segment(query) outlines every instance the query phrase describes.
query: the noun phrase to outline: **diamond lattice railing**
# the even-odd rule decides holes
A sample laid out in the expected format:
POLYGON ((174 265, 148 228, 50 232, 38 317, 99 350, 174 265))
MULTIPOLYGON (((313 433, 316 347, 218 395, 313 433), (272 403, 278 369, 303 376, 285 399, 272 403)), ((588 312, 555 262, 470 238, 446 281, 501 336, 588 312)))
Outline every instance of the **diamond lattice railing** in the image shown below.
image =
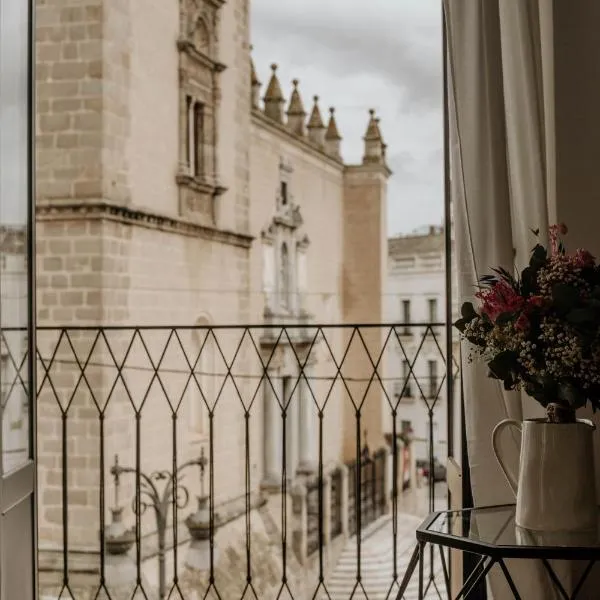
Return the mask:
MULTIPOLYGON (((427 485, 424 499, 413 478, 406 491, 403 445, 411 443, 401 428, 408 422, 426 432, 421 441, 433 474, 434 453, 443 446, 444 429, 433 426, 446 409, 445 342, 439 324, 403 325, 329 326, 40 328, 37 334, 37 412, 38 426, 40 586, 43 594, 61 598, 227 598, 395 598, 409 541, 399 525, 410 495, 422 513, 434 508, 438 484, 427 485), (375 574, 364 547, 373 528, 378 529, 378 544, 387 554, 375 574), (351 555, 351 577, 339 575, 351 555), (433 377, 430 363, 441 365, 433 377)), ((4 386, 3 405, 26 393, 22 331, 4 332, 1 342, 12 384, 4 386)), ((429 593, 437 593, 436 564, 431 561, 429 593)), ((454 362, 452 381, 459 373, 454 362)))

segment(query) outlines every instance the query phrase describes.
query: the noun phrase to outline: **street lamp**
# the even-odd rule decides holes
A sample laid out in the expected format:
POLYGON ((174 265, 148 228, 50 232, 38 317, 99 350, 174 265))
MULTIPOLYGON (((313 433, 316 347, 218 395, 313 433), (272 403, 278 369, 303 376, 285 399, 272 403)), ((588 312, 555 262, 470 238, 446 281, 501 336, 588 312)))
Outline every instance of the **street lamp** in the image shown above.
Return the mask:
MULTIPOLYGON (((115 462, 110 471, 114 479, 115 493, 115 507, 111 509, 112 521, 107 530, 106 545, 108 554, 115 556, 126 555, 136 542, 135 529, 126 529, 122 521, 123 507, 120 506, 120 479, 123 474, 139 474, 140 486, 133 500, 133 511, 140 516, 149 508, 153 508, 156 520, 156 528, 158 540, 159 582, 159 599, 166 599, 166 536, 169 513, 174 502, 179 510, 188 506, 189 496, 188 489, 180 484, 180 474, 189 467, 199 467, 202 496, 200 500, 202 507, 207 503, 204 494, 204 474, 207 461, 202 448, 200 457, 186 462, 174 472, 156 471, 148 475, 131 467, 126 467, 119 464, 118 455, 115 456, 115 462), (161 491, 158 487, 159 482, 163 483, 161 491)), ((209 532, 208 511, 199 515, 199 511, 185 520, 193 540, 195 532, 200 526, 199 519, 207 518, 205 529, 209 532)))

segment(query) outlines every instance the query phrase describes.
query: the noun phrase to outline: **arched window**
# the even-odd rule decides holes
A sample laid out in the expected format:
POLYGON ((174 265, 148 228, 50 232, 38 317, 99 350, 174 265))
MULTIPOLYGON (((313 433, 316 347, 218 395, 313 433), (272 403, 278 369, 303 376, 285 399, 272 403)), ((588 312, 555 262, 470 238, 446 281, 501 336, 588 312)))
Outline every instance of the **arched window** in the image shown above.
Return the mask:
POLYGON ((288 247, 286 243, 284 242, 281 247, 280 266, 279 288, 281 301, 281 305, 286 308, 289 308, 290 304, 291 283, 290 270, 290 261, 288 247))

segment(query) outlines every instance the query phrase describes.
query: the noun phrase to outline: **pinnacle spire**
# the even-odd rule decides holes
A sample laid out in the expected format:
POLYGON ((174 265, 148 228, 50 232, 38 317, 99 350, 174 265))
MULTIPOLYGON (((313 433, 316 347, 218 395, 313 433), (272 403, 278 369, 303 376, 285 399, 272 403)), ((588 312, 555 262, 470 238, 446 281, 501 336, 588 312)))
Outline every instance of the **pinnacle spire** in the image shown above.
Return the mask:
POLYGON ((341 136, 338 129, 335 117, 335 108, 330 106, 329 113, 330 111, 330 116, 325 137, 325 146, 326 152, 336 158, 341 158, 340 153, 340 148, 341 136))
MULTIPOLYGON (((250 55, 251 77, 251 98, 252 108, 256 109, 259 108, 260 100, 260 93, 261 83, 259 79, 256 71, 252 55, 250 55)), ((252 52, 254 46, 250 46, 250 51, 252 52)))
POLYGON ((313 99, 314 100, 314 104, 309 121, 307 127, 310 129, 320 129, 325 127, 323 122, 318 104, 319 96, 315 95, 313 99))
POLYGON ((272 74, 264 97, 265 109, 265 115, 282 124, 283 122, 283 106, 285 101, 277 75, 277 70, 278 66, 275 63, 271 65, 272 74))
POLYGON ((329 110, 330 112, 330 116, 325 137, 326 140, 340 140, 342 139, 339 133, 335 116, 335 108, 331 106, 329 110))
POLYGON ((305 132, 305 128, 304 123, 306 114, 298 87, 299 81, 298 79, 293 79, 293 89, 287 113, 288 119, 288 127, 296 134, 303 136, 305 132))
POLYGON ((375 112, 374 108, 369 110, 370 118, 369 123, 367 129, 364 139, 366 141, 372 141, 381 140, 381 133, 379 127, 379 119, 375 117, 375 112))
POLYGON ((375 109, 369 110, 370 117, 366 133, 364 137, 365 147, 365 151, 363 159, 363 164, 385 164, 385 150, 386 146, 384 143, 379 124, 381 120, 375 116, 375 109))
MULTIPOLYGON (((260 84, 261 82, 259 81, 257 73, 255 68, 254 61, 252 57, 252 55, 250 55, 251 73, 251 83, 254 84, 260 84)), ((250 50, 252 53, 253 49, 253 46, 250 46, 250 50)))
POLYGON ((309 139, 316 144, 321 147, 324 145, 325 137, 325 127, 318 104, 319 98, 318 96, 313 96, 314 104, 307 127, 309 132, 309 139))

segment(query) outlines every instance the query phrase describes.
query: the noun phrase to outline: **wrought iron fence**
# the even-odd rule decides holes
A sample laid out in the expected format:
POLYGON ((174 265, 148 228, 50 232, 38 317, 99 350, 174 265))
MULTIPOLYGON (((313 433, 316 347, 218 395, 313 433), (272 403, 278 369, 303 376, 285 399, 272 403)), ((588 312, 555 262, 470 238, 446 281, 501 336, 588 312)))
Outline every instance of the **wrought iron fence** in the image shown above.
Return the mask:
POLYGON ((330 484, 331 488, 330 519, 330 523, 331 539, 333 540, 342 534, 343 530, 343 507, 342 507, 344 499, 343 490, 343 473, 341 468, 336 468, 331 474, 330 484))
MULTIPOLYGON (((345 535, 356 554, 354 590, 375 594, 362 565, 363 545, 369 541, 350 536, 378 518, 388 519, 387 539, 391 545, 387 597, 393 598, 402 574, 403 554, 398 526, 403 479, 399 463, 404 398, 393 394, 395 380, 403 379, 399 355, 409 361, 413 392, 421 402, 421 417, 430 431, 446 378, 441 379, 435 399, 421 386, 418 378, 421 360, 444 359, 443 345, 430 324, 399 325, 208 327, 105 327, 39 328, 37 343, 37 381, 40 585, 42 594, 77 600, 91 598, 262 598, 280 594, 298 598, 332 597, 327 589, 339 558, 324 542, 345 535), (341 464, 352 462, 344 498, 341 464), (365 430, 376 453, 362 456, 365 430), (414 331, 407 344, 403 329, 414 331)), ((1 340, 10 358, 14 380, 2 402, 26 389, 23 355, 11 355, 11 348, 21 348, 24 332, 4 330, 1 340)), ((432 485, 424 502, 432 509, 436 491, 432 485)))
POLYGON ((320 499, 319 488, 323 493, 324 481, 320 487, 318 480, 315 480, 307 485, 307 554, 311 555, 317 551, 321 543, 321 533, 323 530, 323 522, 324 516, 319 509, 320 505, 320 499))

